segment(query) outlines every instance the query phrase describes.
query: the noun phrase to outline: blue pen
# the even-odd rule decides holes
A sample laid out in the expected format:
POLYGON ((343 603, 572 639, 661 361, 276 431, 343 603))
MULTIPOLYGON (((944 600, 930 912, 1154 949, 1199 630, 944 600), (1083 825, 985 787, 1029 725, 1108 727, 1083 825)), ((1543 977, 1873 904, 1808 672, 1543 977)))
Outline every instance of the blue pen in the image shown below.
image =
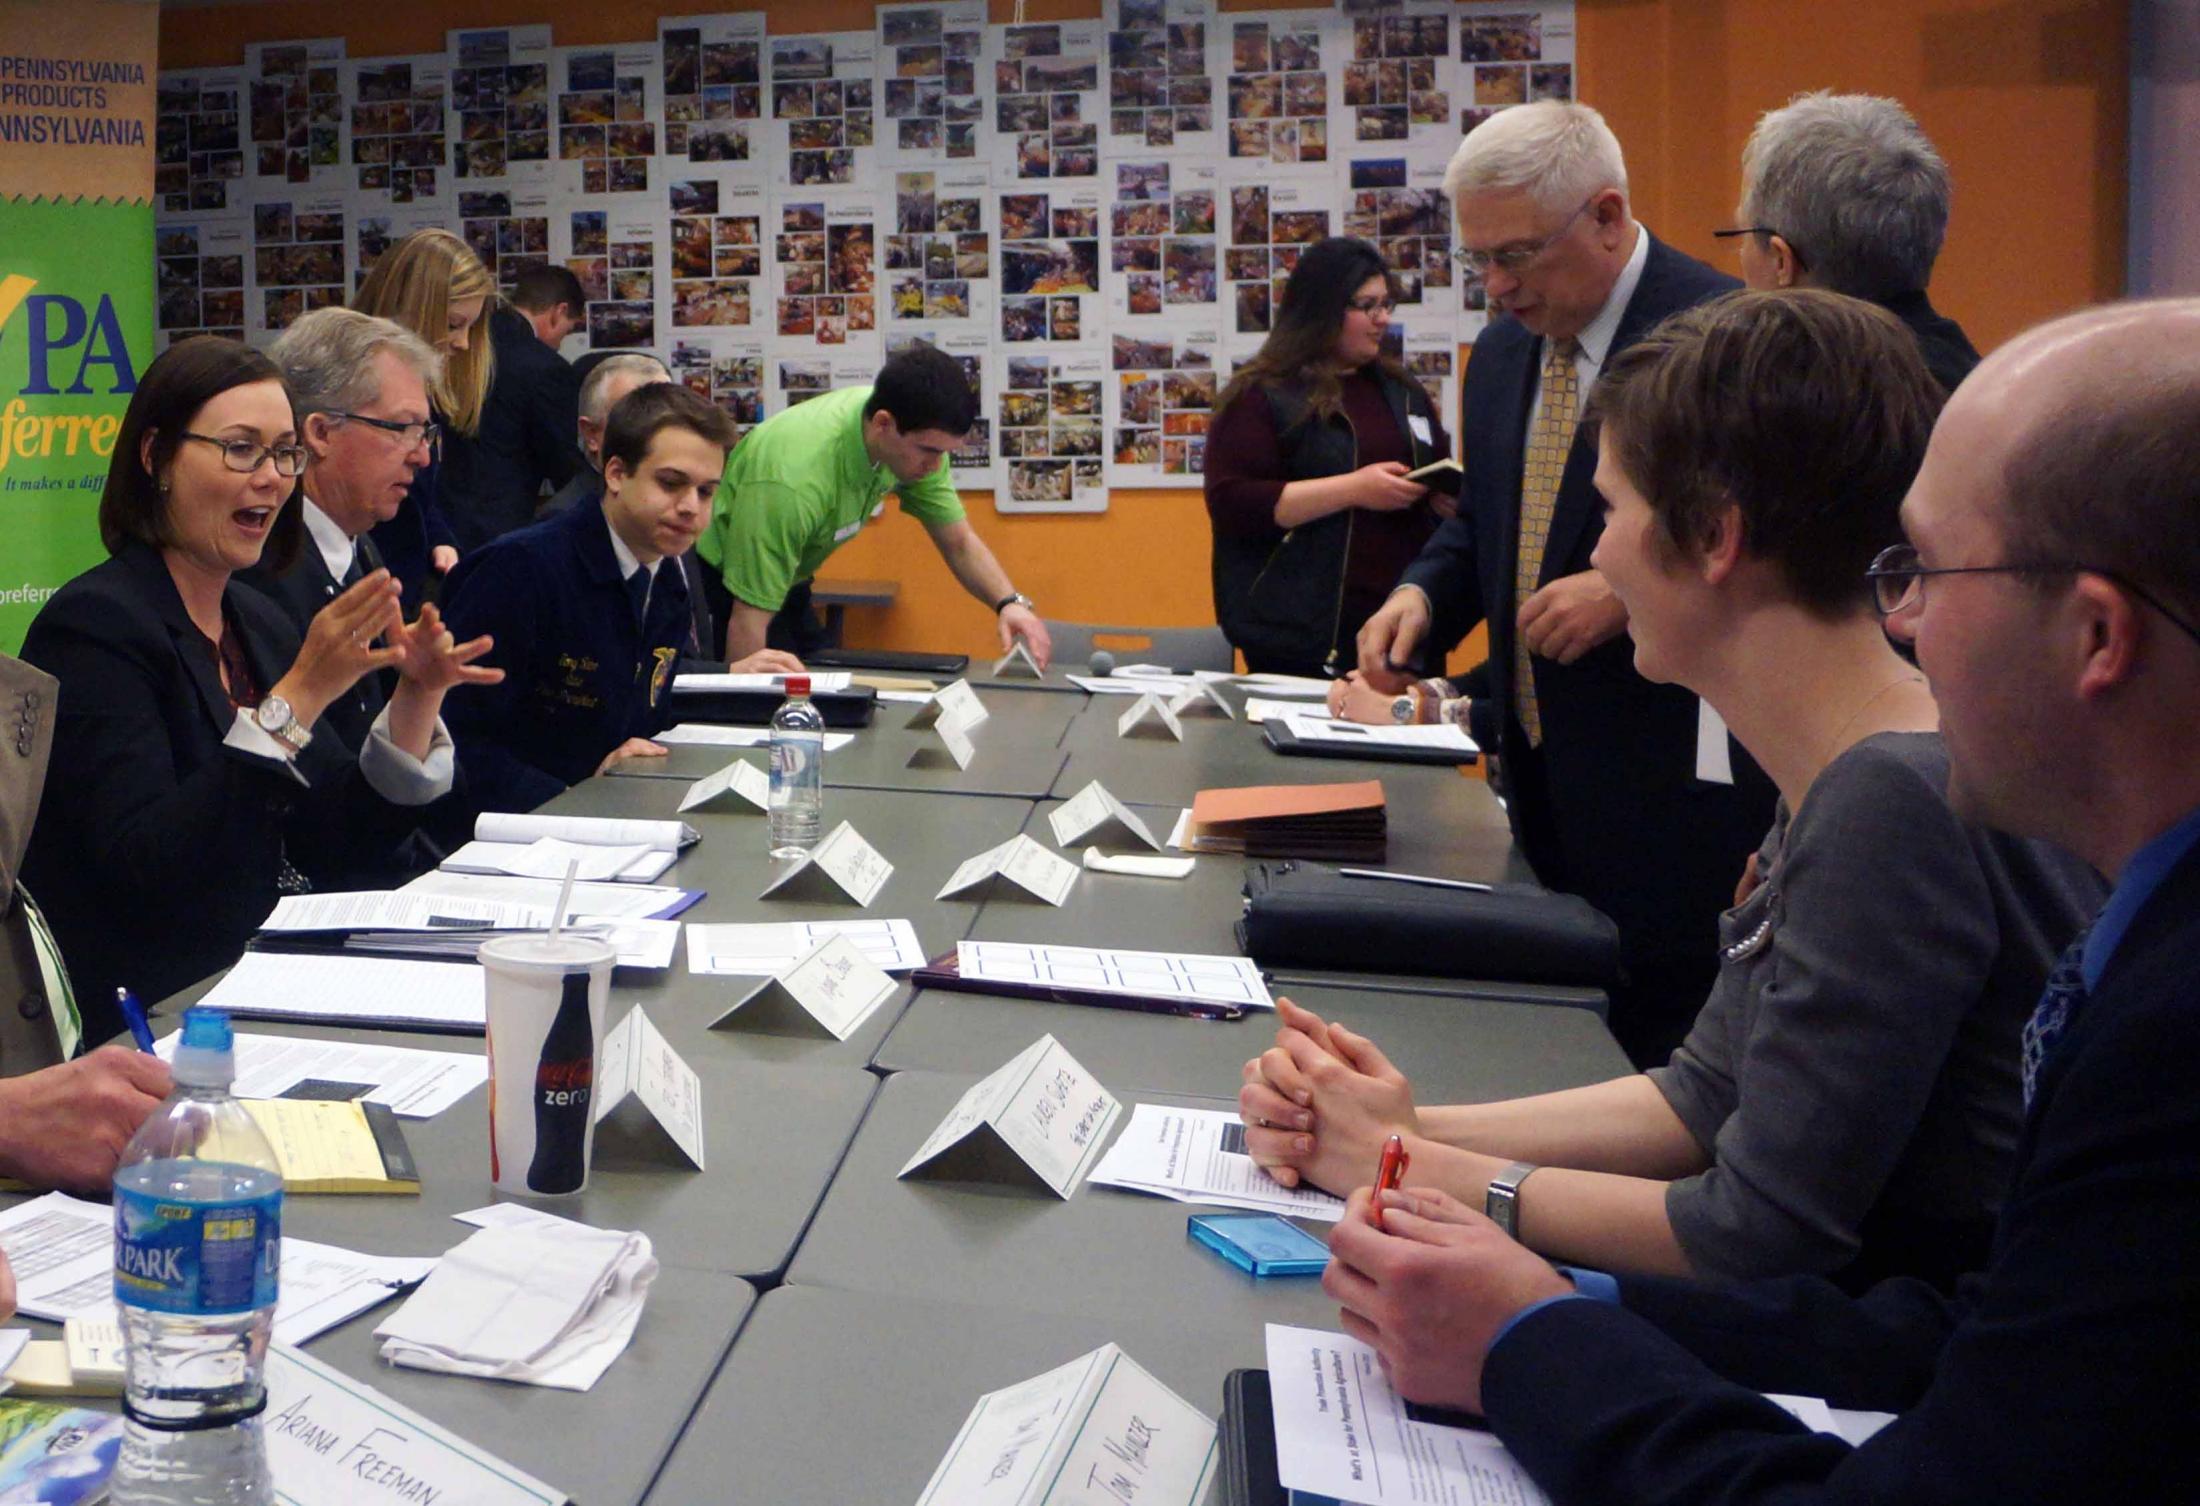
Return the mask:
POLYGON ((147 1053, 155 1053, 154 1039, 143 1007, 131 990, 126 987, 118 987, 117 992, 118 1007, 139 1049, 147 1053))

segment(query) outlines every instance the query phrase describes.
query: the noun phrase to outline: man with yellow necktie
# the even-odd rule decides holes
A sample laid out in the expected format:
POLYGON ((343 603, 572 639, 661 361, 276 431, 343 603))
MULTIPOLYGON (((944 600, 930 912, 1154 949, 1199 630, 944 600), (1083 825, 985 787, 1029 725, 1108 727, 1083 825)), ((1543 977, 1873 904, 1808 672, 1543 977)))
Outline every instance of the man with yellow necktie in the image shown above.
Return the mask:
POLYGON ((1600 115, 1584 105, 1543 102, 1502 111, 1466 137, 1446 172, 1466 276, 1483 280, 1492 320, 1477 341, 1462 384, 1461 436, 1466 476, 1458 516, 1445 522, 1359 637, 1360 676, 1396 698, 1397 720, 1468 720, 1469 705, 1413 678, 1481 621, 1491 625, 1490 695, 1471 706, 1477 738, 1496 755, 1516 841, 1544 884, 1587 897, 1619 924, 1628 981, 1613 997, 1611 1027, 1638 1066, 1662 1064, 1693 1021, 1717 969, 1716 920, 1772 819, 1773 787, 1691 693, 1646 681, 1634 670, 1625 609, 1588 562, 1602 529, 1593 446, 1578 424, 1602 365, 1669 314, 1739 286, 1734 280, 1656 240, 1631 217, 1621 148, 1600 115))

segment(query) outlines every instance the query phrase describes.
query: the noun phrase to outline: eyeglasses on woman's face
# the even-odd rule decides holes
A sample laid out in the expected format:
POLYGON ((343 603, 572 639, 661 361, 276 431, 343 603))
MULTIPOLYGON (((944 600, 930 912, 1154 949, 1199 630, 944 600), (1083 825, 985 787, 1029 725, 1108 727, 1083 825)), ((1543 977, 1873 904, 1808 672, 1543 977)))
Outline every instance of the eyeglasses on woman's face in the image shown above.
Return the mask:
POLYGON ((222 451, 223 461, 228 469, 243 474, 255 473, 262 464, 272 461, 278 475, 292 479, 303 473, 309 452, 297 444, 268 446, 251 439, 219 437, 183 431, 182 438, 214 445, 222 451))

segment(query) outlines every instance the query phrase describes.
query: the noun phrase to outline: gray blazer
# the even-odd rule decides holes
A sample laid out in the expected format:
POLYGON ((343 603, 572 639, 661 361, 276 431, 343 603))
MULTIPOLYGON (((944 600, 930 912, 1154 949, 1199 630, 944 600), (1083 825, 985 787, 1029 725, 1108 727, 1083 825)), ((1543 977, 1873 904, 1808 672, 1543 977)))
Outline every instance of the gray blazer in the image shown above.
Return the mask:
POLYGON ((14 1076, 55 1064, 61 1058, 25 910, 16 890, 16 875, 38 811, 52 743, 58 683, 50 676, 17 659, 0 654, 0 1075, 14 1076))

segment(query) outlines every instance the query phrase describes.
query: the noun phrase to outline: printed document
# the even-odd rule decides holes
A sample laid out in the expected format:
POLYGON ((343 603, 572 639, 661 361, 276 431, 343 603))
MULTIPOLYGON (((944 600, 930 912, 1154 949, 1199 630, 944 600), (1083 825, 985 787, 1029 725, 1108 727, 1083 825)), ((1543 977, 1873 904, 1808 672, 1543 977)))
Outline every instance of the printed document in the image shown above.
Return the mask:
MULTIPOLYGON (((402 1117, 429 1118, 443 1111, 485 1082, 488 1068, 484 1055, 379 1045, 365 1041, 241 1034, 234 1037, 236 1077, 231 1091, 240 1098, 306 1097, 311 1098, 358 1098, 385 1105, 402 1117)), ((181 1033, 170 1033, 155 1044, 159 1056, 172 1062, 181 1033)))
POLYGON ((1343 1215, 1344 1201, 1312 1187, 1285 1188, 1246 1154, 1242 1121, 1235 1111, 1179 1108, 1137 1103, 1129 1123, 1090 1175, 1094 1183, 1154 1194, 1185 1202, 1246 1209, 1334 1222, 1343 1215))
POLYGON ((831 936, 844 935, 854 941, 876 967, 888 973, 905 972, 923 966, 926 960, 910 921, 903 919, 866 919, 858 920, 767 923, 691 923, 686 926, 689 973, 773 977, 787 970, 831 936))

